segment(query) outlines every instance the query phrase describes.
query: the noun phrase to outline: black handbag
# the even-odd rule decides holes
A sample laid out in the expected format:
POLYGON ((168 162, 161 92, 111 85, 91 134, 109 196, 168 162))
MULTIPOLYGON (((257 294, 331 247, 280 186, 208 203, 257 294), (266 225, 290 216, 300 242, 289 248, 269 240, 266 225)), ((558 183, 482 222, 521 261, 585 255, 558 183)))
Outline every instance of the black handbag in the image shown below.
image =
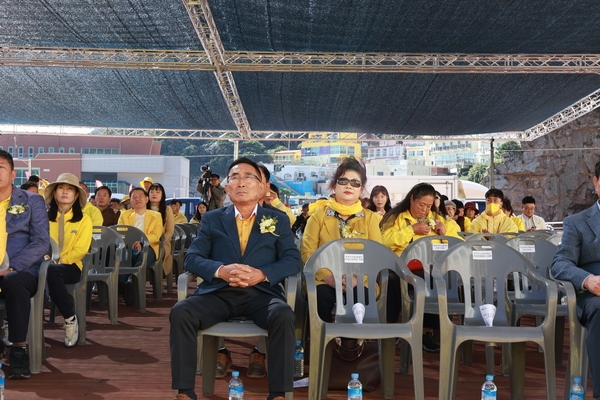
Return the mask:
POLYGON ((380 384, 381 377, 380 373, 378 347, 378 341, 373 341, 350 339, 336 339, 334 342, 334 348, 332 355, 328 389, 333 390, 347 390, 347 385, 351 378, 351 373, 358 373, 364 391, 370 392, 375 390, 380 384))

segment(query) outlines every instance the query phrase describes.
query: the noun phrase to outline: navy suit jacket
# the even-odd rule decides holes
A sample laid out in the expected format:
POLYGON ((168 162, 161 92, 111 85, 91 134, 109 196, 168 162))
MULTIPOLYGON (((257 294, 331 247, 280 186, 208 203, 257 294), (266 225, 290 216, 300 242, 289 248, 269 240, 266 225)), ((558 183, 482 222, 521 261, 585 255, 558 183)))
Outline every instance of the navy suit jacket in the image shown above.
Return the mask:
POLYGON ((20 271, 24 270, 36 276, 37 276, 41 262, 43 261, 44 255, 49 253, 50 246, 49 225, 45 202, 41 195, 36 194, 13 187, 10 203, 10 206, 24 204, 26 210, 20 214, 11 214, 7 212, 6 217, 6 229, 8 234, 7 245, 7 253, 9 257, 10 266, 20 271))
POLYGON ((558 279, 572 282, 576 290, 581 289, 584 279, 591 274, 600 275, 600 210, 595 202, 591 207, 577 214, 567 217, 563 222, 563 234, 561 243, 554 257, 552 268, 553 276, 558 279))
POLYGON ((235 263, 242 263, 261 270, 267 277, 269 281, 255 285, 257 289, 283 298, 283 291, 280 283, 287 277, 299 273, 302 267, 300 254, 295 244, 288 217, 283 213, 258 206, 256 219, 251 231, 244 254, 241 254, 239 239, 235 218, 235 210, 233 205, 228 207, 210 211, 204 214, 198 235, 191 245, 185 258, 184 269, 201 277, 203 281, 194 294, 210 293, 228 286, 228 282, 214 277, 215 273, 220 266, 235 263), (277 219, 275 235, 270 233, 261 233, 259 225, 264 215, 277 219))

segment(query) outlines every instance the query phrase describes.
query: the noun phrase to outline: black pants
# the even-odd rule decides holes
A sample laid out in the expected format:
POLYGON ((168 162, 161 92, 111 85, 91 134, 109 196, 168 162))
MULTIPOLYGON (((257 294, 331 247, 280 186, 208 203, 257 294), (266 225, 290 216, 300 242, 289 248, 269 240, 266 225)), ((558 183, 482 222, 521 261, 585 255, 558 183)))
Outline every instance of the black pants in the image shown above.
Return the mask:
POLYGON ((0 296, 6 300, 6 315, 10 326, 9 333, 9 341, 16 343, 21 343, 26 341, 30 313, 31 309, 30 298, 34 296, 37 291, 38 277, 26 271, 13 271, 4 276, 0 281, 0 287, 1 289, 0 296))
MULTIPOLYGON (((333 308, 336 303, 336 289, 326 284, 317 285, 317 309, 319 317, 324 321, 329 323, 333 322, 333 318, 332 313, 333 308)), ((354 295, 354 299, 358 299, 357 292, 357 287, 353 287, 354 295)), ((368 297, 368 289, 364 287, 364 295, 367 300, 368 297)), ((344 301, 346 301, 346 296, 344 292, 344 301)))
MULTIPOLYGON (((593 398, 600 397, 600 343, 597 338, 600 338, 600 297, 596 296, 589 292, 586 292, 577 296, 577 303, 580 322, 588 330, 586 340, 587 351, 593 382, 593 398)), ((587 370, 581 373, 587 373, 587 370)))
POLYGON ((50 297, 61 313, 64 319, 71 318, 74 314, 74 309, 73 300, 67 291, 65 285, 78 283, 81 277, 81 269, 75 264, 50 264, 48 268, 47 281, 50 297))
POLYGON ((195 388, 195 382, 197 355, 197 331, 227 320, 234 317, 244 316, 250 319, 258 326, 268 331, 267 363, 269 393, 293 392, 293 378, 295 335, 294 328, 295 314, 283 299, 253 287, 249 288, 225 287, 214 292, 200 295, 194 295, 175 304, 170 313, 170 335, 172 388, 188 390, 195 388))

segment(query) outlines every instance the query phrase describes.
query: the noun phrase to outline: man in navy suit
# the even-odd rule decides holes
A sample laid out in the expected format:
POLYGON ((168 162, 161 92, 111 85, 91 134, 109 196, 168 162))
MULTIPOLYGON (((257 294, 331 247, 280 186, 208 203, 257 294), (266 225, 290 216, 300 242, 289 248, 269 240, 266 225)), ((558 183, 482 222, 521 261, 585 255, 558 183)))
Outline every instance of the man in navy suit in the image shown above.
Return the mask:
POLYGON ((171 327, 170 334, 172 381, 172 387, 178 390, 177 400, 196 399, 195 386, 197 331, 234 317, 245 316, 261 327, 268 330, 269 335, 267 361, 269 389, 268 400, 283 400, 285 393, 293 391, 293 370, 295 341, 294 330, 295 315, 286 302, 281 284, 285 278, 300 272, 302 265, 300 255, 295 245, 287 216, 279 212, 262 208, 258 202, 261 196, 264 184, 257 164, 245 157, 232 162, 228 169, 226 190, 233 204, 204 214, 199 233, 187 253, 184 265, 186 270, 201 277, 203 281, 193 295, 173 307, 170 317, 171 327))
MULTIPOLYGON (((586 342, 593 381, 593 395, 595 399, 600 399, 600 341, 600 315, 595 315, 600 313, 600 202, 596 201, 589 209, 568 217, 563 222, 563 232, 562 241, 554 258, 552 266, 552 272, 555 278, 572 282, 578 292, 577 297, 578 316, 581 323, 588 331, 586 342)), ((592 180, 596 192, 600 197, 600 161, 595 166, 595 175, 592 180)))
POLYGON ((6 300, 6 312, 9 325, 9 341, 13 343, 10 355, 9 379, 26 379, 30 377, 29 358, 25 348, 30 310, 30 299, 37 291, 38 273, 45 254, 49 253, 50 243, 48 218, 43 197, 37 194, 22 190, 12 185, 16 173, 11 155, 4 150, 0 150, 0 206, 6 210, 5 227, 7 235, 6 252, 9 268, 0 272, 0 296, 6 300))

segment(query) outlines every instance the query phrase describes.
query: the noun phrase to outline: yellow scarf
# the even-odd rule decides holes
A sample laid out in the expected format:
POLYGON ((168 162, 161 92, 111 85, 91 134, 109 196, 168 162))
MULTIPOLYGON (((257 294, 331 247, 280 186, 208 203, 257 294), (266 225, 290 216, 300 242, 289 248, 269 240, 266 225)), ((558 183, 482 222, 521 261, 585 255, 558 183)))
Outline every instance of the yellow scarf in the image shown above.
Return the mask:
POLYGON ((309 204, 309 208, 308 215, 312 215, 316 209, 323 207, 328 207, 337 212, 341 215, 351 215, 356 214, 362 211, 363 209, 361 201, 359 200, 354 204, 349 206, 343 205, 337 202, 334 198, 331 198, 326 200, 319 200, 313 203, 309 204))

